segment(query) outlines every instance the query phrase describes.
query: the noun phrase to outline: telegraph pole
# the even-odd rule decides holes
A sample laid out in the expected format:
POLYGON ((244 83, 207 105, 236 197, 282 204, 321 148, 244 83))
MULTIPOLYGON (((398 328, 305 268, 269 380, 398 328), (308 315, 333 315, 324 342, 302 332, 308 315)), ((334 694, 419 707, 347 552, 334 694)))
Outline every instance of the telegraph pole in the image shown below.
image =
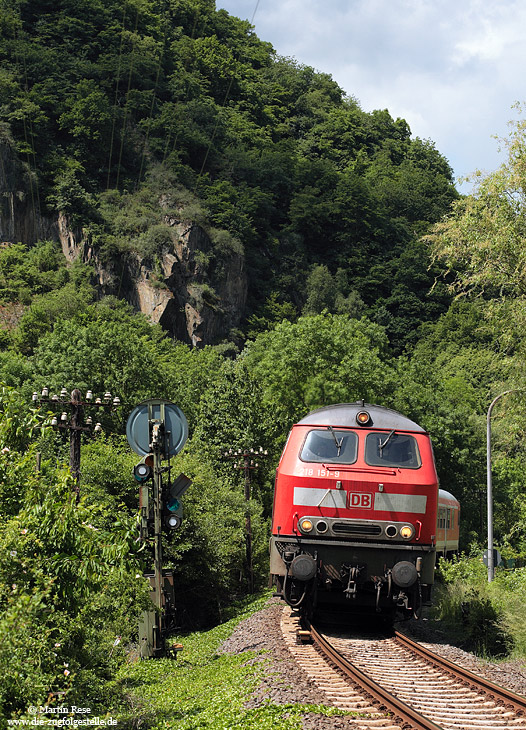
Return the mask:
POLYGON ((81 442, 81 430, 84 413, 81 400, 81 393, 79 389, 74 389, 71 394, 71 399, 70 403, 71 411, 71 415, 69 424, 70 432, 70 469, 76 485, 75 489, 78 502, 79 496, 80 474, 81 442))
POLYGON ((251 490, 251 485, 250 472, 255 469, 259 468, 259 463, 255 461, 255 458, 261 458, 267 456, 269 452, 261 447, 256 448, 244 449, 233 451, 230 449, 224 452, 223 457, 231 459, 236 459, 233 466, 244 471, 244 496, 246 504, 245 517, 245 538, 246 572, 249 592, 252 593, 254 589, 254 578, 252 540, 252 531, 250 510, 251 490))
POLYGON ((61 389, 60 394, 49 394, 49 389, 46 385, 42 390, 41 394, 35 391, 32 396, 33 403, 50 406, 55 410, 63 409, 61 415, 54 414, 49 421, 49 425, 58 430, 69 431, 70 444, 69 461, 70 470, 74 480, 74 488, 77 503, 80 498, 81 437, 83 432, 97 434, 102 432, 102 426, 98 421, 93 427, 93 419, 90 415, 84 418, 85 407, 116 409, 120 404, 120 399, 107 391, 103 397, 97 397, 94 402, 92 390, 88 390, 83 401, 82 392, 76 388, 69 394, 66 388, 61 389))

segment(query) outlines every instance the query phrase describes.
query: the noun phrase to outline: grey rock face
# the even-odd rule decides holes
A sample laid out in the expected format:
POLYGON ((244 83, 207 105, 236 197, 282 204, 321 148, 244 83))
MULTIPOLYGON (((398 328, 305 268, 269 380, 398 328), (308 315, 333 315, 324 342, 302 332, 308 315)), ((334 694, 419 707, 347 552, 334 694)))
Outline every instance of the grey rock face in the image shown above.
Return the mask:
POLYGON ((0 142, 0 242, 21 242, 29 246, 39 240, 54 240, 60 242, 65 257, 69 263, 79 258, 94 265, 95 282, 99 296, 112 295, 125 299, 137 310, 143 313, 154 323, 158 323, 175 338, 197 347, 217 343, 229 338, 229 333, 239 325, 244 313, 247 294, 247 285, 243 253, 239 251, 217 251, 204 228, 191 221, 178 219, 167 214, 162 221, 169 229, 171 242, 164 245, 155 256, 149 257, 130 252, 120 260, 106 265, 101 262, 85 231, 72 228, 66 215, 59 211, 55 217, 42 217, 37 188, 31 172, 17 157, 15 152, 7 142, 0 142))

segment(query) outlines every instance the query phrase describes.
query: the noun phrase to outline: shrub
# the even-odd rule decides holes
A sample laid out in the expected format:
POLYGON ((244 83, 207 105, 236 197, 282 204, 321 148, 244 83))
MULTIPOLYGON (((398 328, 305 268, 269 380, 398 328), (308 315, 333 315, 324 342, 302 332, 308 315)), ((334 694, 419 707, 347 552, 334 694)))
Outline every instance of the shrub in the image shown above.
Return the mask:
MULTIPOLYGON (((504 581, 488 584, 486 568, 480 559, 462 557, 447 561, 442 558, 439 561, 439 575, 444 584, 437 592, 436 598, 435 615, 446 626, 448 635, 469 649, 484 655, 503 656, 515 646, 517 641, 513 627, 517 609, 514 600, 510 603, 510 591, 505 588, 504 581), (512 603, 515 607, 513 615, 509 613, 512 603)), ((511 591, 511 598, 516 595, 511 591)))

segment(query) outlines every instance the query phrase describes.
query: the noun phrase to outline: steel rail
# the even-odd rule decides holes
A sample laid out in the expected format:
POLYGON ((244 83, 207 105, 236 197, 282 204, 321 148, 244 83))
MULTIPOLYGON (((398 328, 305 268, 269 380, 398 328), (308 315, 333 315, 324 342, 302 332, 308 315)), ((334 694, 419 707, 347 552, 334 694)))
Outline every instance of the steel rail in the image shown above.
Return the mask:
POLYGON ((402 720, 404 726, 409 727, 413 730, 442 730, 442 728, 387 691, 341 655, 330 643, 327 639, 312 626, 308 626, 313 642, 326 657, 348 676, 352 678, 358 685, 364 689, 398 719, 402 720))
POLYGON ((513 708, 516 713, 522 714, 526 714, 526 698, 521 696, 494 683, 442 657, 404 635, 398 631, 395 631, 395 637, 398 643, 418 655, 438 668, 445 671, 485 692, 494 699, 513 708))

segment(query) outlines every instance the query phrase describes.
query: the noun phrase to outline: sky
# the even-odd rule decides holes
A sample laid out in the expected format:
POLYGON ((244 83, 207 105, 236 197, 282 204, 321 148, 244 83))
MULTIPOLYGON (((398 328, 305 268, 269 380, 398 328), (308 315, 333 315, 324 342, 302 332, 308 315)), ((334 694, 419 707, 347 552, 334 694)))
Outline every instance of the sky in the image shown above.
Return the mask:
POLYGON ((458 182, 478 170, 490 172, 506 161, 498 139, 510 134, 509 120, 518 119, 519 113, 514 104, 525 100, 524 73, 526 66, 526 3, 521 0, 355 0, 216 0, 216 6, 240 18, 251 20, 260 39, 271 43, 279 55, 295 58, 300 63, 330 74, 347 94, 357 99, 363 110, 388 109, 394 118, 401 117, 407 121, 414 136, 432 140, 451 165, 460 190, 468 193, 472 185, 458 182))

